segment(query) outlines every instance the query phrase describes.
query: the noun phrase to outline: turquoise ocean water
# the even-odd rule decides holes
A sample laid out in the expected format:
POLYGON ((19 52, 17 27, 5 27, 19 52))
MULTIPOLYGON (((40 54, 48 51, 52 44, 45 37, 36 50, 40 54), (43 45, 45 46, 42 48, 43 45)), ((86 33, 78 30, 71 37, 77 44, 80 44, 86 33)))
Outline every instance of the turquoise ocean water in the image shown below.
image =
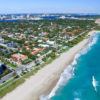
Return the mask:
POLYGON ((98 34, 95 34, 88 45, 77 54, 76 53, 75 60, 71 63, 73 64, 69 65, 61 75, 60 79, 55 87, 49 95, 42 95, 40 99, 43 100, 100 100, 100 33, 96 33, 98 34))

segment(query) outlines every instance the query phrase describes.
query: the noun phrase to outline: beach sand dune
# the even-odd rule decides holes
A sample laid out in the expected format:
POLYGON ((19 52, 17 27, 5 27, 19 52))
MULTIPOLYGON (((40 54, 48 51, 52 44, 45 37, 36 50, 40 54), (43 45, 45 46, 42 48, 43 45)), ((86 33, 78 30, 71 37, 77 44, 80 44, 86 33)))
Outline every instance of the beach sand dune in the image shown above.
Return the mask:
MULTIPOLYGON (((40 95, 50 92, 54 86, 55 86, 57 82, 60 77, 61 74, 67 66, 71 63, 74 58, 75 54, 81 50, 89 41, 89 39, 84 39, 83 41, 79 43, 75 46, 73 47, 68 51, 64 53, 58 58, 52 62, 53 63, 47 65, 36 73, 35 75, 30 77, 31 78, 26 79, 26 81, 21 85, 14 90, 10 93, 9 93, 4 97, 0 100, 39 100, 40 95)), ((91 36, 97 31, 91 31, 93 32, 89 32, 90 37, 91 36)))

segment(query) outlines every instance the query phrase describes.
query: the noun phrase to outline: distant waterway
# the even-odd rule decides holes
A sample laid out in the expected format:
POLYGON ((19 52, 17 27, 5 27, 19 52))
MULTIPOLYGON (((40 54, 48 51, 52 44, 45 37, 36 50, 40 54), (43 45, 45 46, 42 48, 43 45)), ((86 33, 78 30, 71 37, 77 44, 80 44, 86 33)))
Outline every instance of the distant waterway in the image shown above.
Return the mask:
POLYGON ((13 22, 22 21, 18 19, 17 19, 15 20, 0 20, 0 22, 13 22))

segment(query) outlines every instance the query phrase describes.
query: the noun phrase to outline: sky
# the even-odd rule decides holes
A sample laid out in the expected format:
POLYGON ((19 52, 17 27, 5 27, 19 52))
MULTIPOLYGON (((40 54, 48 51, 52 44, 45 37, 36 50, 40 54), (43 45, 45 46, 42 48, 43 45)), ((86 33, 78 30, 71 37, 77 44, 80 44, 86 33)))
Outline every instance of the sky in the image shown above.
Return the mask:
POLYGON ((100 0, 0 0, 0 11, 1 15, 3 12, 3 14, 14 13, 100 13, 100 0))

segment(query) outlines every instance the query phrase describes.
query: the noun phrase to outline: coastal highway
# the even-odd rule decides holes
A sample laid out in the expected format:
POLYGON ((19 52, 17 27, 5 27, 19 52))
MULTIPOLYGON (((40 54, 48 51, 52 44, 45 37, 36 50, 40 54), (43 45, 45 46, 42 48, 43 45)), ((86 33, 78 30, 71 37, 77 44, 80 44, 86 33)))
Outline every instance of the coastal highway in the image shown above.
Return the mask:
MULTIPOLYGON (((35 62, 33 60, 32 62, 26 65, 20 65, 19 68, 15 69, 14 69, 11 67, 7 66, 7 68, 8 68, 13 71, 13 72, 7 75, 0 79, 0 84, 1 84, 5 81, 7 81, 12 78, 14 71, 19 75, 22 71, 23 70, 29 69, 37 64, 33 63, 35 62)), ((74 37, 67 41, 67 42, 71 41, 81 35, 89 31, 87 30, 84 32, 83 32, 80 34, 74 37)), ((48 52, 48 53, 42 56, 37 60, 42 61, 41 59, 48 54, 52 52, 48 52)))
POLYGON ((0 84, 1 84, 9 80, 13 77, 13 73, 15 72, 19 75, 22 71, 23 70, 28 69, 36 65, 34 64, 36 63, 32 62, 28 64, 24 66, 24 65, 18 67, 20 68, 14 69, 12 67, 8 66, 6 66, 7 68, 13 71, 14 72, 12 72, 9 74, 8 74, 0 79, 0 84))
POLYGON ((0 79, 0 84, 1 84, 9 80, 13 77, 13 73, 15 72, 11 72, 11 73, 5 76, 0 79))
POLYGON ((20 65, 19 68, 15 69, 14 69, 17 74, 20 74, 22 71, 23 70, 29 69, 34 66, 35 66, 35 64, 33 60, 32 62, 31 62, 26 65, 20 65))

